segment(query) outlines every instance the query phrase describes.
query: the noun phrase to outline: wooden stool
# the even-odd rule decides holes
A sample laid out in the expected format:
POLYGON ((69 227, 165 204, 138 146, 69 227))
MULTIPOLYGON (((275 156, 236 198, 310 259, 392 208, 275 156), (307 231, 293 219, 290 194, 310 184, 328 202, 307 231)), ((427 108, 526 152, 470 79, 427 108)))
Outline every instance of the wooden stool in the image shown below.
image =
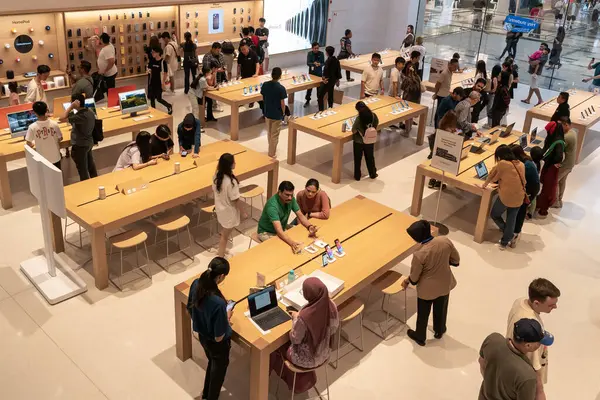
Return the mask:
POLYGON ((257 244, 261 243, 261 241, 256 230, 249 234, 251 235, 247 235, 250 239, 248 248, 249 250, 253 241, 257 243, 257 244))
POLYGON ((152 280, 149 269, 147 274, 142 268, 148 266, 148 262, 149 258, 146 244, 147 236, 146 232, 139 230, 132 230, 117 235, 110 238, 110 245, 111 243, 109 262, 112 258, 113 247, 117 248, 120 253, 120 275, 118 276, 119 284, 118 286, 113 280, 109 278, 112 283, 120 290, 122 290, 121 283, 121 278, 123 274, 123 250, 130 248, 135 247, 137 267, 131 270, 140 270, 151 280, 152 280), (140 265, 139 260, 138 245, 140 245, 143 243, 146 255, 146 262, 144 265, 140 265))
POLYGON ((67 217, 65 218, 64 235, 64 241, 69 244, 77 248, 82 249, 82 233, 85 229, 82 228, 81 225, 78 225, 79 231, 79 246, 74 243, 68 241, 67 238, 67 227, 77 223, 74 220, 70 223, 68 223, 69 218, 67 217))
MULTIPOLYGON (((385 328, 381 334, 365 325, 365 327, 383 339, 387 341, 387 334, 389 327, 390 316, 391 317, 405 324, 407 320, 407 306, 406 302, 407 300, 406 291, 401 284, 404 280, 403 276, 399 273, 395 271, 388 271, 371 284, 371 290, 375 289, 383 293, 383 297, 382 301, 381 310, 386 313, 385 328), (396 295, 402 291, 404 291, 404 298, 405 302, 404 311, 404 321, 390 313, 389 309, 386 310, 385 306, 386 298, 388 307, 391 296, 396 295)), ((369 292, 369 298, 371 293, 369 292)))
POLYGON ((363 331, 363 312, 365 307, 364 303, 355 297, 352 297, 342 304, 338 310, 338 312, 340 323, 337 334, 337 341, 336 360, 329 363, 333 368, 337 369, 338 363, 340 358, 340 349, 349 345, 351 345, 361 352, 364 350, 363 331), (352 339, 345 337, 346 343, 341 347, 341 341, 343 324, 346 324, 358 317, 360 317, 360 335, 352 339), (359 347, 354 344, 354 341, 360 338, 361 346, 359 347))
POLYGON ((253 198, 260 196, 262 201, 262 205, 264 209, 264 199, 262 196, 264 193, 264 189, 259 186, 252 185, 240 189, 240 196, 247 205, 248 198, 250 201, 250 208, 251 210, 250 217, 252 220, 253 206, 253 198))
POLYGON ((184 214, 176 213, 162 218, 153 222, 156 227, 155 240, 155 245, 157 244, 158 232, 162 231, 166 233, 166 246, 167 250, 166 261, 166 265, 162 266, 156 259, 155 261, 161 268, 166 269, 170 265, 168 261, 169 253, 169 233, 174 231, 176 232, 179 249, 177 252, 180 252, 193 261, 195 259, 184 252, 184 251, 191 247, 192 240, 189 228, 190 219, 184 214), (188 247, 184 248, 181 247, 180 234, 180 229, 187 228, 189 243, 188 247))
MULTIPOLYGON (((295 365, 290 362, 284 358, 279 376, 280 378, 278 381, 276 391, 276 396, 278 399, 278 391, 280 383, 282 380, 284 366, 294 373, 292 393, 291 399, 294 400, 296 378, 298 373, 305 373, 315 371, 323 367, 325 368, 327 391, 327 400, 330 400, 329 387, 327 365, 329 362, 329 356, 322 364, 314 368, 310 368, 306 369, 295 365)), ((307 400, 314 399, 323 399, 315 384, 314 388, 317 393, 317 396, 308 398, 307 400)), ((278 352, 278 353, 282 358, 284 356, 278 352)))

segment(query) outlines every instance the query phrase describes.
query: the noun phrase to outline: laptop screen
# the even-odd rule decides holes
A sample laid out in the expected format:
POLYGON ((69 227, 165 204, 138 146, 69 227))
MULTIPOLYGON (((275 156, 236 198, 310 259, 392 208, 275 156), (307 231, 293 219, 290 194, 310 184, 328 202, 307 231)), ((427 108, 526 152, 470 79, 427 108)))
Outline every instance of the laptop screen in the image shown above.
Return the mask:
POLYGON ((486 166, 484 162, 483 161, 475 165, 475 167, 477 174, 478 178, 483 178, 487 176, 488 175, 488 171, 486 166))
POLYGON ((277 306, 277 299, 275 290, 275 286, 270 286, 262 290, 252 294, 248 296, 250 314, 252 317, 258 315, 271 309, 277 306))
POLYGON ((505 136, 506 135, 510 134, 515 124, 516 123, 511 123, 513 124, 510 124, 507 128, 505 132, 505 136))
POLYGON ((527 142, 527 135, 522 135, 520 138, 520 144, 522 148, 526 148, 528 143, 527 142))
POLYGON ((530 141, 533 142, 535 141, 537 134, 537 128, 534 128, 531 133, 530 136, 530 141))

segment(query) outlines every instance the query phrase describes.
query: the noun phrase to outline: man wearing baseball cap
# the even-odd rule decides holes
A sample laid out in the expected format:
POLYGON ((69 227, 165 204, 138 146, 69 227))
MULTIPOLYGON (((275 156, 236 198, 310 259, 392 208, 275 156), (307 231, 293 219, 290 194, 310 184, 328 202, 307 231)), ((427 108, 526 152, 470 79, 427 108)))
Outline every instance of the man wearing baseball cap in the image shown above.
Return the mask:
MULTIPOLYGON (((513 332, 515 323, 519 320, 525 318, 529 318, 537 320, 544 329, 544 324, 541 317, 541 313, 548 313, 557 308, 558 299, 560 295, 560 290, 553 283, 546 279, 542 278, 537 278, 531 282, 528 288, 528 297, 517 299, 514 303, 509 313, 506 334, 506 338, 513 338, 513 332)), ((546 346, 540 346, 536 351, 526 354, 537 374, 537 400, 545 399, 544 386, 547 382, 547 375, 548 351, 546 346)))
POLYGON ((481 347, 479 360, 480 368, 483 378, 478 400, 536 400, 537 375, 526 354, 536 351, 540 346, 551 346, 555 338, 551 334, 545 331, 537 320, 524 318, 517 321, 514 325, 512 339, 506 338, 498 333, 492 333, 484 341, 481 347))

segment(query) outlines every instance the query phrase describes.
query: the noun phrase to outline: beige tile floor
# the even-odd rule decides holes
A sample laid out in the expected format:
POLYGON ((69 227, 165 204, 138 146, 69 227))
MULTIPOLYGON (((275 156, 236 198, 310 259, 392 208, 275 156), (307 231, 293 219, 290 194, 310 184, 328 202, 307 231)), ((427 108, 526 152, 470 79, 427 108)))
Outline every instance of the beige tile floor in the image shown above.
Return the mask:
MULTIPOLYGON (((477 204, 472 196, 449 188, 443 194, 440 214, 462 256, 461 266, 455 271, 459 286, 452 292, 447 336, 438 341, 431 339, 424 349, 407 340, 404 326, 397 327, 394 337, 384 342, 365 330, 365 353, 353 352, 341 360, 338 370, 330 371, 332 399, 475 399, 481 381, 477 361, 479 346, 486 335, 494 331, 504 332, 507 313, 514 299, 525 295, 529 280, 542 275, 557 284, 563 293, 557 310, 544 318, 548 329, 556 335, 556 342, 550 352, 548 399, 600 400, 600 383, 597 378, 600 361, 600 348, 596 345, 600 332, 600 257, 595 249, 600 232, 600 209, 598 197, 600 158, 598 133, 591 131, 584 151, 585 157, 570 178, 564 208, 545 220, 527 223, 518 248, 500 253, 494 244, 499 235, 490 223, 486 242, 480 245, 472 241, 477 204)), ((16 208, 0 212, 0 399, 179 399, 200 398, 206 363, 199 346, 194 344, 194 359, 181 363, 175 356, 173 286, 204 269, 212 255, 194 244, 195 261, 185 260, 164 271, 152 263, 153 282, 139 278, 120 292, 113 287, 101 292, 94 288, 89 262, 77 271, 90 287, 86 294, 50 307, 19 271, 19 263, 43 248, 38 207, 28 191, 24 164, 20 160, 9 165, 16 208)), ((337 185, 330 183, 331 149, 324 141, 300 133, 298 142, 299 158, 295 167, 285 164, 287 136, 283 130, 279 147, 281 164, 280 179, 292 180, 300 188, 309 177, 317 177, 335 205, 360 193, 403 212, 409 210, 416 165, 426 157, 427 149, 415 145, 414 136, 408 139, 393 132, 384 133, 375 153, 380 179, 353 181, 351 145, 345 147, 343 181, 337 185)), ((248 355, 235 346, 221 399, 246 399, 248 391, 248 355)), ((267 143, 257 110, 242 113, 241 144, 266 153, 267 143)), ((102 171, 110 171, 127 136, 108 139, 95 153, 102 171)), ((227 138, 228 123, 227 108, 216 125, 209 125, 202 143, 227 138)), ((67 246, 75 268, 89 257, 89 238, 83 233, 83 250, 67 246)), ((181 120, 190 107, 182 93, 168 99, 176 104, 175 121, 181 120)), ((423 212, 428 219, 434 216, 437 196, 427 189, 423 212)), ((521 126, 525 109, 515 100, 509 119, 521 126)), ((238 234, 231 251, 240 252, 247 248, 248 238, 238 234)), ((415 324, 413 290, 409 295, 410 327, 415 324)), ((303 113, 302 94, 297 95, 296 112, 303 113)), ((397 271, 408 272, 409 258, 396 267, 397 271)), ((69 240, 77 241, 76 227, 69 227, 69 240)), ((71 181, 76 173, 72 163, 65 170, 71 181)), ((206 229, 195 229, 194 236, 206 239, 206 229)), ((247 182, 265 185, 266 177, 260 176, 247 182)), ((347 87, 347 96, 357 96, 357 86, 347 87)), ((403 301, 395 299, 392 306, 400 309, 403 301)), ((278 378, 271 377, 272 393, 278 378)), ((151 248, 151 256, 164 250, 151 248)), ((423 104, 432 104, 428 94, 423 104)), ((521 87, 517 99, 526 91, 521 87)), ((318 387, 323 388, 322 374, 318 387)))

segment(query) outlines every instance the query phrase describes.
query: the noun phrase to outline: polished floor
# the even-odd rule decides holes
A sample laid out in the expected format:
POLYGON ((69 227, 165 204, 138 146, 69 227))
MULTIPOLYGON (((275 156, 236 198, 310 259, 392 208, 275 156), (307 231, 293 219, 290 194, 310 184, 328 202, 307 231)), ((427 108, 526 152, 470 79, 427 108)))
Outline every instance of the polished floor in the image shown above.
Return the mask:
MULTIPOLYGON (((598 198, 600 183, 600 133, 592 130, 588 135, 582 161, 570 176, 563 209, 553 210, 548 218, 526 223, 522 240, 516 249, 500 252, 495 245, 500 234, 490 221, 485 242, 478 245, 471 240, 479 202, 472 196, 450 188, 442 193, 439 217, 450 229, 449 235, 461 253, 461 266, 455 270, 458 285, 451 296, 447 335, 441 340, 430 339, 426 347, 415 346, 406 336, 406 327, 399 325, 390 339, 384 342, 365 329, 365 353, 354 351, 341 360, 339 369, 330 371, 332 399, 372 399, 449 400, 476 399, 481 381, 477 360, 480 344, 490 332, 505 332, 506 316, 514 299, 526 295, 528 283, 539 276, 552 280, 562 291, 558 309, 543 317, 547 327, 557 338, 550 351, 547 399, 600 400, 600 384, 597 378, 600 361, 600 347, 596 345, 600 332, 600 256, 595 247, 600 233, 600 205, 598 198)), ((152 263, 152 282, 142 278, 127 285, 122 293, 112 286, 101 292, 94 288, 89 258, 89 237, 83 232, 83 250, 68 245, 67 252, 82 279, 90 286, 86 294, 50 307, 19 270, 20 262, 40 252, 43 245, 39 210, 27 188, 26 172, 21 161, 10 164, 15 209, 0 212, 0 398, 12 400, 47 399, 200 399, 206 361, 197 342, 193 347, 194 358, 183 363, 175 357, 173 285, 203 271, 213 255, 194 244, 195 261, 183 260, 165 271, 152 263)), ((407 213, 410 206, 416 165, 426 159, 427 149, 415 144, 414 135, 407 139, 395 132, 384 132, 375 152, 379 179, 352 180, 352 148, 346 144, 342 182, 334 186, 329 179, 332 161, 330 145, 314 137, 298 133, 298 163, 291 167, 285 162, 287 135, 284 129, 279 146, 280 179, 289 179, 300 188, 309 177, 318 178, 334 205, 360 194, 407 213)), ((249 355, 235 345, 221 399, 247 399, 249 383, 249 355)), ((242 113, 240 143, 260 152, 267 152, 267 139, 257 110, 242 113)), ((95 153, 103 172, 109 172, 128 136, 109 139, 95 153)), ((208 127, 202 143, 228 138, 228 109, 216 115, 220 122, 208 127)), ((180 121, 189 109, 188 99, 180 91, 168 100, 175 102, 175 122, 180 121)), ((427 189, 422 214, 433 220, 438 195, 427 189)), ((516 100, 512 103, 509 120, 521 128, 526 108, 516 100)), ((410 289, 408 326, 415 325, 415 294, 410 289)), ((247 249, 248 237, 234 237, 233 254, 247 249)), ((193 229, 194 237, 209 243, 207 228, 193 229)), ((358 80, 350 86, 343 85, 349 98, 358 96, 358 80)), ((69 160, 64 160, 67 178, 71 182, 76 170, 69 160)), ((401 272, 409 272, 410 257, 394 268, 401 272)), ((78 242, 77 228, 69 227, 69 241, 78 242)), ((303 94, 296 95, 296 112, 301 114, 303 94)), ((247 182, 265 186, 266 175, 247 182)), ((164 249, 150 248, 151 256, 164 254, 164 249)), ((516 99, 524 97, 527 87, 522 84, 516 99)), ((402 301, 398 298, 391 304, 401 312, 402 301)), ((271 376, 272 400, 277 377, 271 376)), ((320 373, 318 387, 324 389, 324 376, 320 373)), ((431 105, 430 94, 425 94, 423 104, 431 105)), ((244 222, 246 229, 257 223, 244 222)), ((279 393, 287 399, 288 390, 279 393)), ((185 212, 196 212, 190 205, 185 212)), ((315 100, 309 110, 315 112, 315 100)))

